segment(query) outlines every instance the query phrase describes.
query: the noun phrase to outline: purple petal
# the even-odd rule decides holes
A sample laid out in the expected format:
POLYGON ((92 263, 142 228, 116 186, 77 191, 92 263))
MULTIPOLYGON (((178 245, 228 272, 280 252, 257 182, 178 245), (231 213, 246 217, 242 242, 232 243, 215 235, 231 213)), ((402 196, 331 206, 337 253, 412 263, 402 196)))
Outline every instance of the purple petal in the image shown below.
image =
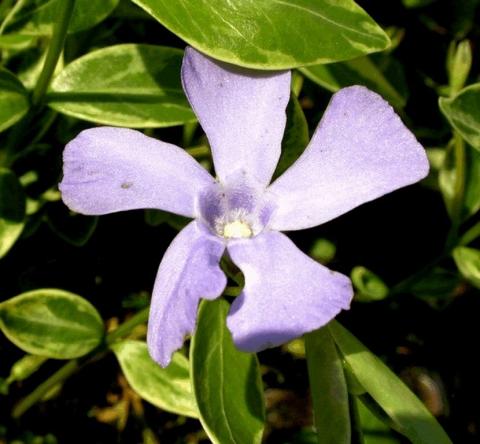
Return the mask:
POLYGON ((247 240, 231 242, 228 247, 229 254, 236 265, 241 269, 245 276, 245 288, 241 295, 234 300, 226 323, 232 334, 236 346, 245 351, 254 352, 281 344, 324 325, 337 315, 341 309, 348 309, 353 293, 350 281, 346 276, 332 271, 321 265, 300 251, 289 238, 281 233, 271 231, 247 240))
POLYGON ((297 161, 277 180, 269 188, 277 205, 271 221, 271 228, 278 230, 297 230, 315 226, 330 220, 350 210, 363 203, 370 201, 396 189, 418 181, 427 175, 429 166, 425 151, 412 134, 403 124, 390 105, 377 94, 361 86, 353 86, 341 90, 334 95, 307 149, 297 161))
POLYGON ((83 214, 98 215, 132 209, 147 208, 159 209, 191 217, 195 216, 195 202, 199 193, 215 181, 209 173, 190 156, 178 147, 148 137, 138 131, 123 128, 99 127, 83 131, 66 146, 64 153, 64 178, 59 186, 63 200, 70 209, 83 214))
POLYGON ((281 144, 286 121, 285 110, 290 96, 290 72, 264 72, 247 70, 210 59, 193 49, 186 47, 182 70, 183 86, 189 101, 197 116, 210 142, 217 176, 224 183, 228 175, 238 170, 244 170, 262 186, 268 185, 280 156, 281 144))
POLYGON ((153 359, 164 367, 169 364, 172 353, 182 346, 185 336, 189 334, 194 330, 198 305, 200 298, 214 299, 221 295, 226 285, 226 278, 219 266, 219 261, 224 251, 224 244, 217 238, 211 235, 196 221, 192 221, 175 238, 165 253, 156 278, 152 298, 149 318, 147 340, 150 353, 153 359))

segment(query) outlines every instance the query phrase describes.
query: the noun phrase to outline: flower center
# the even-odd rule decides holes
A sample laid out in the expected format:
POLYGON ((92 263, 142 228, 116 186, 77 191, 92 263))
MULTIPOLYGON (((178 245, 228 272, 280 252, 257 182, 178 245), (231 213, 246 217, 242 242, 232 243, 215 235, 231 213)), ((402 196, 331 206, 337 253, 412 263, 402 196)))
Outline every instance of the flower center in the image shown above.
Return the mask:
POLYGON ((228 223, 223 226, 223 237, 228 239, 231 238, 247 238, 252 236, 253 234, 252 230, 248 223, 243 221, 237 220, 228 223))
POLYGON ((263 230, 269 219, 271 212, 269 207, 262 197, 263 192, 250 186, 244 182, 240 181, 226 186, 218 183, 200 197, 199 207, 201 219, 211 232, 224 239, 236 239, 249 238, 257 235, 263 230))

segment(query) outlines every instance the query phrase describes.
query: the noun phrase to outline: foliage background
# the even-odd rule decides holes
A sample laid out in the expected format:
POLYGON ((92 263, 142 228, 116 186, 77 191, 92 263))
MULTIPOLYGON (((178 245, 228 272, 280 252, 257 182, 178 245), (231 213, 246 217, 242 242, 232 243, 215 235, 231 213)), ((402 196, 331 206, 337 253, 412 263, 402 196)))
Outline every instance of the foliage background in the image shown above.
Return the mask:
MULTIPOLYGON (((454 442, 471 443, 479 441, 480 413, 480 369, 474 358, 480 332, 478 286, 479 264, 469 259, 466 272, 460 273, 452 256, 444 254, 454 227, 461 235, 478 222, 476 214, 458 224, 445 208, 451 200, 447 186, 438 186, 438 169, 445 179, 452 168, 444 158, 451 155, 452 129, 438 107, 438 96, 447 96, 449 81, 446 60, 451 43, 468 40, 473 58, 466 85, 479 81, 478 51, 479 35, 477 0, 399 1, 363 0, 358 2, 398 43, 397 48, 370 57, 404 106, 396 106, 404 121, 426 147, 432 148, 432 174, 424 183, 408 187, 359 208, 323 226, 290 235, 300 248, 326 262, 328 251, 317 239, 326 239, 337 248, 329 266, 348 275, 358 265, 373 271, 391 289, 388 296, 357 283, 357 303, 338 319, 385 362, 412 388, 440 421, 454 442)), ((5 300, 26 291, 44 288, 60 288, 84 296, 93 304, 111 329, 146 306, 160 259, 183 221, 174 218, 160 223, 159 215, 137 211, 92 218, 70 214, 53 190, 61 176, 61 154, 65 144, 91 123, 49 111, 37 116, 22 141, 35 146, 11 166, 18 177, 35 172, 33 182, 24 188, 31 201, 42 202, 40 209, 28 217, 22 236, 0 262, 0 299, 5 300)), ((5 384, 12 366, 25 354, 2 335, 0 339, 0 375, 3 393, 0 397, 0 441, 90 443, 131 442, 197 442, 207 439, 198 421, 167 413, 140 399, 125 380, 112 353, 91 363, 67 380, 47 401, 36 404, 17 420, 11 417, 12 407, 55 371, 60 365, 51 359, 25 380, 5 384)), ((266 391, 267 415, 266 441, 273 443, 314 442, 306 363, 300 342, 260 353, 259 357, 266 391)), ((64 55, 65 64, 94 49, 122 43, 144 43, 184 48, 184 42, 130 2, 124 1, 98 26, 67 36, 64 55)), ((301 70, 303 85, 298 99, 307 118, 310 133, 314 130, 332 93, 312 80, 312 73, 301 70)), ((47 48, 48 38, 36 36, 25 50, 2 50, 4 67, 22 75, 27 86, 35 71, 25 67, 47 48)), ((197 128, 191 137, 183 126, 145 130, 150 135, 182 146, 197 147, 200 159, 209 163, 202 130, 197 128)), ((394 443, 405 439, 369 416, 362 419, 366 443, 394 443)), ((332 76, 350 84, 365 82, 365 66, 356 71, 349 68, 332 76)), ((480 178, 473 173, 466 180, 467 191, 480 200, 480 178)), ((474 149, 466 144, 468 165, 476 165, 474 149)), ((14 129, 1 133, 0 141, 5 147, 14 129)), ((0 2, 0 12, 4 15, 12 2, 0 2)), ((134 329, 133 337, 142 338, 145 326, 134 329)), ((372 87, 382 91, 377 74, 372 87)))

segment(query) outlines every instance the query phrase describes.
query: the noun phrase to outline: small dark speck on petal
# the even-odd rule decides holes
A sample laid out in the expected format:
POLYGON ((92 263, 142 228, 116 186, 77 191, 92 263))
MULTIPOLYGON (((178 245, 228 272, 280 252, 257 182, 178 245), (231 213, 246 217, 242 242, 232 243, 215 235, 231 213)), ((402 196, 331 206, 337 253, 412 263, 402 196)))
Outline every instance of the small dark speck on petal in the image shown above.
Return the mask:
POLYGON ((124 182, 121 184, 121 188, 124 189, 128 189, 132 187, 133 185, 133 183, 131 182, 124 182))

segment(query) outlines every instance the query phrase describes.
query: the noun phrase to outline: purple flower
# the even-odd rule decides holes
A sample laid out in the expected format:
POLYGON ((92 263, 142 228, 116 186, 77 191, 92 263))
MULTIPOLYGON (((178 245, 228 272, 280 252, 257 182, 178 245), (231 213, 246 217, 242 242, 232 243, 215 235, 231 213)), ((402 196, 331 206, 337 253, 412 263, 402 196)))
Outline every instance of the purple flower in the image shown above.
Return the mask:
POLYGON ((216 174, 216 180, 181 148, 148 137, 135 130, 106 127, 86 129, 67 145, 64 154, 64 177, 60 185, 64 202, 75 212, 96 215, 141 208, 161 209, 194 219, 176 237, 164 255, 154 286, 147 339, 151 356, 164 367, 169 364, 173 352, 182 346, 185 336, 194 330, 199 298, 212 299, 220 296, 226 285, 226 278, 218 263, 225 250, 245 275, 245 288, 234 301, 227 319, 227 325, 239 350, 254 352, 283 343, 326 324, 343 309, 348 309, 353 295, 350 281, 346 276, 329 270, 302 253, 281 231, 306 229, 328 221, 363 203, 422 179, 428 173, 428 162, 424 150, 393 110, 379 95, 359 86, 345 88, 334 95, 305 152, 284 174, 270 184, 279 157, 286 120, 285 110, 290 94, 290 72, 261 72, 243 69, 213 60, 187 47, 182 68, 184 90, 210 142, 216 174))

